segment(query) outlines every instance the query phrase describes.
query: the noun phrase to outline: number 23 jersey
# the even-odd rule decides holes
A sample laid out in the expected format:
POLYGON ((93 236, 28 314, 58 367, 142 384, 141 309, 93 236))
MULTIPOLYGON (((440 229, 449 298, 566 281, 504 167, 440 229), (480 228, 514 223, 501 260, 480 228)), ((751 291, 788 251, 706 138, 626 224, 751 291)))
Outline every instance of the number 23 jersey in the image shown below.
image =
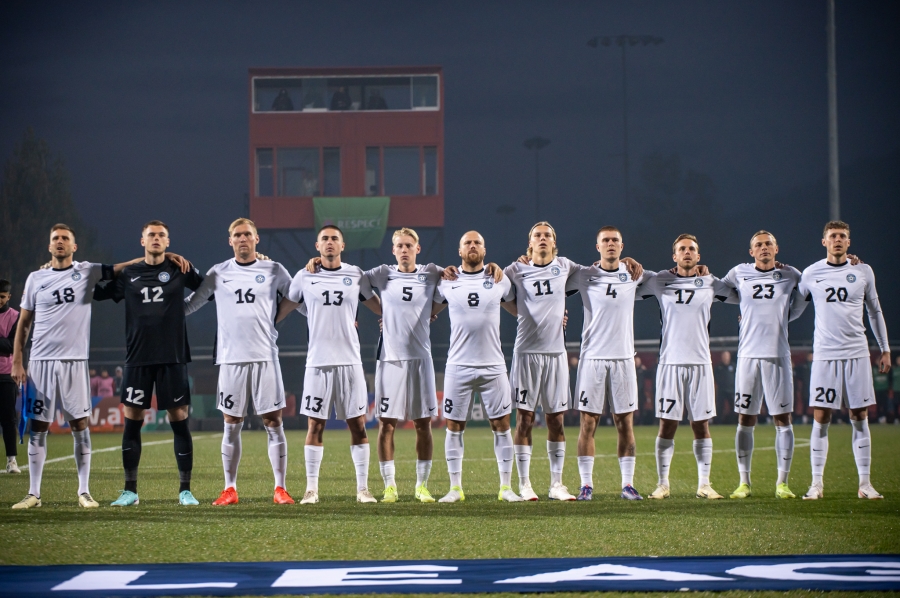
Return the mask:
POLYGON ((296 274, 290 286, 288 298, 293 302, 305 304, 309 333, 309 349, 306 367, 324 367, 361 364, 359 336, 355 324, 359 300, 366 301, 374 295, 368 279, 359 267, 342 263, 338 269, 321 268, 315 274, 302 269, 296 274))

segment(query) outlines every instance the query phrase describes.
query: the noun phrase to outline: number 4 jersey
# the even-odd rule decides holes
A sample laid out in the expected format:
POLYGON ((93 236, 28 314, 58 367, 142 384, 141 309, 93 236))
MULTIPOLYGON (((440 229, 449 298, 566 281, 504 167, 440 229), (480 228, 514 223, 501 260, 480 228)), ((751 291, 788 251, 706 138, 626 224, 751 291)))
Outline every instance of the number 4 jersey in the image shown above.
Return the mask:
POLYGON ((280 263, 269 261, 254 261, 243 265, 233 258, 211 267, 202 284, 186 303, 186 314, 193 313, 214 297, 217 314, 216 364, 236 364, 277 361, 278 357, 277 339, 278 333, 274 326, 279 301, 288 295, 292 277, 280 263))
POLYGON ((814 361, 869 358, 869 350, 862 315, 864 304, 867 310, 871 327, 881 351, 889 351, 886 327, 875 287, 874 275, 870 266, 865 264, 851 265, 849 261, 837 266, 822 260, 806 268, 801 277, 800 292, 815 304, 814 361))

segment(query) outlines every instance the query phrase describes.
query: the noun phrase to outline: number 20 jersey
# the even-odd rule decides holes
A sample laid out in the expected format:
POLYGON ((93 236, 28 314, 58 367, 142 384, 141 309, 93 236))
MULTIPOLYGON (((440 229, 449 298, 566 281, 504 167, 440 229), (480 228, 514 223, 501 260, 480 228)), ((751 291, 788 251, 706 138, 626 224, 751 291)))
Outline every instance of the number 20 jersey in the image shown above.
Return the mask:
POLYGON ((815 361, 869 358, 869 349, 862 317, 864 304, 868 312, 870 324, 881 351, 889 351, 886 327, 875 287, 874 275, 870 266, 864 263, 854 266, 847 262, 839 266, 830 265, 825 259, 808 266, 803 272, 800 283, 800 292, 815 304, 815 324, 813 353, 815 361))
POLYGON ((309 331, 309 348, 306 367, 324 367, 361 364, 359 336, 355 324, 359 300, 369 300, 374 294, 367 278, 359 267, 341 263, 340 267, 332 270, 322 267, 315 274, 302 269, 296 274, 290 286, 288 298, 295 303, 303 303, 306 308, 309 331))
POLYGON ((269 261, 256 261, 242 265, 233 258, 212 267, 200 287, 188 300, 185 313, 190 314, 208 301, 214 294, 217 316, 216 364, 234 364, 276 361, 278 357, 277 334, 274 323, 278 304, 281 297, 287 297, 292 278, 280 263, 269 261))
POLYGON ((46 269, 33 272, 27 278, 20 308, 34 312, 34 323, 31 355, 31 361, 58 360, 85 360, 89 358, 91 307, 94 285, 102 279, 107 280, 112 278, 112 268, 86 262, 73 262, 71 267, 63 269, 46 269))

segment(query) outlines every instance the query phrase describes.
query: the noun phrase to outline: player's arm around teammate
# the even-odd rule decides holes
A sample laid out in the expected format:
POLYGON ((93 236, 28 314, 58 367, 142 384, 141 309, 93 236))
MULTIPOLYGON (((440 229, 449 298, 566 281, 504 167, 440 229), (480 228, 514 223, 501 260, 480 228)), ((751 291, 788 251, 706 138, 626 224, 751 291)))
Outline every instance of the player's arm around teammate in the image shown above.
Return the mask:
POLYGON ((287 443, 282 420, 282 409, 285 404, 285 393, 278 359, 277 332, 274 325, 279 299, 288 294, 292 278, 281 264, 270 261, 260 261, 256 252, 259 238, 255 224, 247 218, 239 218, 229 226, 229 242, 235 257, 210 268, 200 287, 186 301, 185 312, 191 314, 214 298, 217 312, 216 362, 219 367, 217 407, 224 415, 224 429, 221 450, 225 482, 224 489, 214 505, 237 504, 237 474, 242 452, 241 431, 251 399, 255 410, 262 418, 268 439, 268 454, 274 477, 274 503, 279 504, 294 504, 286 489, 287 443))

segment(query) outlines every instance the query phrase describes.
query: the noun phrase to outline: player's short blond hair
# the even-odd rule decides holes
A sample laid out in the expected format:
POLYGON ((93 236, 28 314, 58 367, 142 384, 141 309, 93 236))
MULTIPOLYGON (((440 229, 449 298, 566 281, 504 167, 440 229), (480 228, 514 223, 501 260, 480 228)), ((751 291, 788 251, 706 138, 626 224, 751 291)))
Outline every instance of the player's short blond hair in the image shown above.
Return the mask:
POLYGON ((259 234, 257 228, 253 221, 244 217, 242 217, 237 219, 230 224, 228 229, 229 235, 232 235, 235 228, 242 225, 246 225, 250 226, 253 230, 255 234, 259 234))
POLYGON ((599 238, 600 234, 604 232, 608 232, 613 231, 618 232, 621 240, 622 234, 620 230, 617 227, 610 225, 604 226, 597 231, 596 238, 600 239, 599 238))
MULTIPOLYGON (((553 239, 556 245, 557 240, 557 236, 554 228, 549 222, 545 221, 540 221, 533 225, 530 230, 528 234, 529 245, 526 250, 527 257, 532 258, 532 249, 530 243, 531 236, 535 229, 539 226, 545 226, 549 228, 553 239)), ((553 252, 554 257, 558 255, 558 247, 554 245, 553 252)))
POLYGON ((683 240, 689 240, 694 242, 699 252, 699 243, 695 235, 689 234, 682 234, 677 237, 673 243, 672 249, 674 255, 677 244, 683 240))
POLYGON ((764 230, 759 230, 751 236, 750 243, 751 249, 753 245, 753 240, 758 236, 767 235, 771 237, 775 245, 777 245, 777 240, 773 234, 768 231, 764 230))
POLYGON ((393 233, 391 238, 393 243, 395 243, 397 238, 401 236, 409 236, 413 238, 416 244, 420 243, 419 242, 419 237, 417 233, 412 228, 404 227, 399 229, 393 233))
POLYGON ((848 238, 850 234, 850 229, 849 224, 839 220, 834 220, 826 223, 826 224, 823 230, 823 239, 829 230, 846 230, 848 238))

